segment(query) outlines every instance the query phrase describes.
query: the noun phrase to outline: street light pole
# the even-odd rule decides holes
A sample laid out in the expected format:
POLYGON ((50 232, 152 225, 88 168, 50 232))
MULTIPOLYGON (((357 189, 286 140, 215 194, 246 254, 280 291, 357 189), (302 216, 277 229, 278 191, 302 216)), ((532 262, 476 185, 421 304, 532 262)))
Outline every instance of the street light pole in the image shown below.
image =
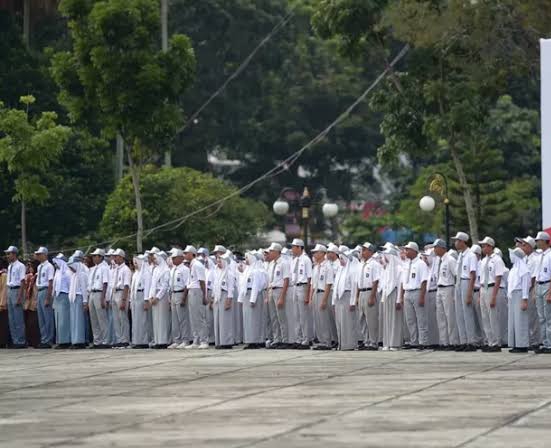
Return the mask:
POLYGON ((442 196, 445 207, 445 221, 446 243, 449 249, 450 245, 450 203, 448 195, 449 194, 447 177, 443 173, 439 172, 435 172, 432 176, 433 178, 429 185, 429 190, 432 192, 437 192, 442 196))
POLYGON ((308 241, 309 215, 309 210, 311 205, 311 201, 310 194, 307 187, 305 187, 302 195, 300 204, 302 211, 302 221, 304 238, 305 250, 309 247, 308 241))

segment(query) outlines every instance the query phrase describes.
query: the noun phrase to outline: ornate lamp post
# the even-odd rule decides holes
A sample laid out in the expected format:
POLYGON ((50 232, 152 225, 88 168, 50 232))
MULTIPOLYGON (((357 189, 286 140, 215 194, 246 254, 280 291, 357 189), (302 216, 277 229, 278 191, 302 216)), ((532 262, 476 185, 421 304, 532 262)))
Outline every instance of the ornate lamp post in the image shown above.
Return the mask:
MULTIPOLYGON (((429 179, 429 191, 432 192, 437 193, 442 197, 445 208, 445 222, 446 242, 449 248, 450 244, 450 208, 448 194, 448 184, 446 176, 439 172, 435 172, 429 179)), ((422 210, 426 212, 431 212, 435 209, 436 203, 435 199, 431 196, 428 195, 421 198, 419 205, 422 210)))

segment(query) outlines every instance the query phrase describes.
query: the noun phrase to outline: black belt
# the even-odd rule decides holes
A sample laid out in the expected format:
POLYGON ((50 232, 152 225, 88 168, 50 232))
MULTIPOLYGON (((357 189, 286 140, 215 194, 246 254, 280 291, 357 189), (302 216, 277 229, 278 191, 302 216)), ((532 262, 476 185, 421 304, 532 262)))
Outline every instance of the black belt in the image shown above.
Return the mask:
POLYGON ((324 293, 325 291, 326 290, 321 290, 319 289, 315 292, 320 293, 324 293))
POLYGON ((144 289, 139 289, 135 292, 144 292, 144 289))
POLYGON ((487 288, 492 287, 496 286, 495 285, 495 283, 490 283, 486 285, 487 288))
POLYGON ((42 291, 48 289, 47 285, 46 287, 38 287, 38 291, 42 291))
POLYGON ((18 289, 21 287, 19 286, 10 286, 7 288, 14 290, 14 289, 18 289))
POLYGON ((452 287, 455 285, 438 285, 438 288, 447 288, 452 287))
POLYGON ((473 292, 479 292, 480 290, 480 288, 475 288, 474 287, 473 292))
POLYGON ((551 280, 547 280, 549 281, 536 282, 539 284, 537 285, 542 285, 547 284, 551 282, 551 280))
POLYGON ((90 292, 94 293, 103 292, 103 290, 93 290, 90 292))
POLYGON ((438 290, 436 289, 432 289, 428 291, 429 293, 431 292, 435 292, 438 290))
POLYGON ((182 290, 173 291, 173 293, 181 293, 185 291, 185 290, 186 289, 182 290))
POLYGON ((365 292, 370 291, 373 289, 371 288, 361 288, 360 287, 359 292, 365 292))
POLYGON ((309 283, 298 283, 294 286, 304 286, 308 284, 309 283))
POLYGON ((282 289, 282 287, 272 287, 269 289, 274 290, 282 289))
POLYGON ((418 289, 406 290, 403 291, 407 292, 411 292, 420 291, 420 288, 416 288, 418 289))
POLYGON ((124 291, 124 289, 116 289, 115 292, 119 292, 124 291))

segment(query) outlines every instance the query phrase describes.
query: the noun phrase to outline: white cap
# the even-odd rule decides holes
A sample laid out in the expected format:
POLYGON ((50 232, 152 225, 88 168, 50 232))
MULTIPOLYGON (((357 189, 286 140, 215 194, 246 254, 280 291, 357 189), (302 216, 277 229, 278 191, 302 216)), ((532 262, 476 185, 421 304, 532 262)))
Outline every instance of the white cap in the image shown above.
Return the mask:
POLYGON ((64 254, 60 252, 61 253, 58 253, 55 257, 55 259, 60 259, 66 261, 66 258, 64 254))
POLYGON ((163 251, 159 251, 156 255, 158 255, 164 259, 165 260, 167 260, 168 256, 168 254, 167 253, 163 251))
POLYGON ((187 245, 185 249, 182 251, 185 253, 191 253, 196 255, 197 253, 197 251, 195 247, 191 245, 187 245))
POLYGON ((204 247, 200 247, 197 252, 199 255, 203 255, 207 257, 210 255, 208 249, 204 247))
POLYGON ((371 252, 375 253, 377 250, 376 246, 369 242, 365 242, 361 247, 366 249, 370 251, 371 252))
POLYGON ((292 240, 291 246, 305 247, 304 242, 304 241, 300 239, 296 238, 292 240))
POLYGON ((282 248, 281 244, 274 242, 272 242, 268 249, 270 251, 276 251, 281 252, 283 248, 282 248))
POLYGON ((468 242, 469 238, 469 236, 467 233, 463 232, 457 232, 456 236, 451 238, 453 240, 459 240, 461 241, 468 242))
POLYGON ((124 258, 126 257, 125 251, 119 248, 117 248, 113 253, 114 256, 120 256, 124 258))
POLYGON ((181 249, 176 248, 172 248, 170 252, 170 254, 171 258, 183 256, 184 254, 183 250, 181 249))
POLYGON ((518 247, 514 247, 516 248, 511 248, 509 249, 510 259, 512 255, 516 256, 522 259, 523 258, 526 256, 525 252, 520 248, 518 247))
POLYGON ((33 252, 38 255, 39 254, 43 254, 48 255, 48 249, 45 247, 39 247, 37 251, 33 252))
POLYGON ((535 241, 541 240, 546 241, 550 241, 551 238, 548 233, 544 231, 539 231, 535 239, 535 241))
POLYGON ((536 242, 534 238, 530 236, 528 236, 521 240, 521 241, 529 245, 533 248, 537 247, 536 246, 536 242))
POLYGON ((476 254, 481 255, 482 253, 481 247, 478 245, 475 244, 471 246, 471 251, 476 254))
POLYGON ((493 238, 486 236, 484 239, 478 242, 479 245, 488 245, 494 247, 495 247, 495 242, 493 238))
POLYGON ((445 241, 441 239, 437 239, 429 246, 433 248, 438 247, 446 249, 447 247, 447 245, 445 241))
POLYGON ((419 247, 417 243, 415 242, 411 242, 410 240, 404 247, 405 249, 409 249, 413 250, 418 253, 419 253, 419 247))
POLYGON ((18 249, 17 247, 12 245, 13 246, 10 246, 3 252, 8 253, 16 253, 16 254, 18 253, 18 249))
POLYGON ((91 254, 92 256, 96 255, 104 257, 105 256, 105 252, 104 250, 100 248, 96 248, 91 254))
POLYGON ((317 252, 321 252, 326 253, 327 251, 327 247, 321 244, 316 244, 314 248, 313 248, 311 252, 313 253, 317 252))
POLYGON ((333 243, 329 243, 329 245, 327 247, 327 252, 330 252, 338 254, 339 252, 339 247, 333 243))
POLYGON ((339 253, 343 255, 348 255, 350 251, 349 247, 345 245, 340 245, 338 248, 339 253))
POLYGON ((112 248, 111 247, 105 255, 108 256, 113 256, 115 254, 115 250, 112 248))
POLYGON ((222 245, 215 245, 214 250, 213 248, 213 253, 219 253, 217 252, 226 253, 227 249, 222 245))

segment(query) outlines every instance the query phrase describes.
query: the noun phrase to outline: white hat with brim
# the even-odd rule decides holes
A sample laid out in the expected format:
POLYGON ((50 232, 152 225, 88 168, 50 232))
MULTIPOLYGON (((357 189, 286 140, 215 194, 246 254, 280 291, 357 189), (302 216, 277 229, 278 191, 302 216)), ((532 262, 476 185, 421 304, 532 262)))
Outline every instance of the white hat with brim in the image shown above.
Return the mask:
POLYGON ((48 249, 45 247, 39 247, 39 249, 33 253, 37 255, 41 254, 48 255, 48 249))
POLYGON ((18 248, 15 246, 10 246, 3 252, 6 253, 13 253, 17 254, 18 252, 18 248))
POLYGON ((409 249, 414 251, 418 253, 419 253, 419 247, 417 243, 415 242, 408 242, 404 247, 405 249, 409 249))
POLYGON ((495 243, 494 239, 488 236, 487 236, 482 240, 477 243, 481 246, 484 245, 488 245, 494 247, 495 247, 495 243))
POLYGON ((189 245, 183 250, 184 254, 187 253, 191 253, 196 255, 197 253, 197 251, 195 247, 191 245, 189 245))
POLYGON ((172 248, 170 252, 170 256, 171 258, 180 257, 184 255, 184 253, 182 249, 174 248, 172 248))
POLYGON ((126 257, 125 251, 119 248, 117 248, 113 253, 114 256, 120 256, 124 258, 126 257))
POLYGON ((330 243, 327 247, 327 252, 329 252, 337 254, 339 253, 339 247, 333 243, 330 243))
POLYGON ((375 253, 377 250, 376 246, 371 243, 367 242, 365 242, 361 247, 366 249, 370 251, 371 252, 375 253))
POLYGON ((281 244, 273 242, 272 242, 270 246, 268 247, 268 251, 275 251, 282 252, 282 248, 281 244))
POLYGON ((105 251, 103 249, 97 248, 90 254, 93 256, 100 256, 104 257, 105 255, 105 251))
POLYGON ((481 255, 482 253, 481 247, 478 245, 475 244, 471 246, 471 251, 476 254, 481 255))
POLYGON ((215 245, 214 250, 213 248, 213 253, 219 253, 217 252, 224 253, 228 250, 222 245, 215 245))
POLYGON ((522 259, 523 258, 527 255, 525 253, 521 248, 517 247, 514 247, 516 248, 509 248, 509 253, 510 257, 514 255, 522 259))
POLYGON ((305 245, 303 240, 301 239, 296 238, 292 240, 291 246, 304 247, 305 245))
POLYGON ((445 241, 441 239, 436 239, 429 247, 433 248, 437 247, 445 249, 447 248, 447 245, 445 241))
POLYGON ((543 231, 539 231, 535 239, 535 241, 548 241, 548 243, 551 239, 550 235, 547 232, 543 231))
POLYGON ((450 239, 454 240, 458 240, 466 242, 470 241, 469 240, 469 236, 467 233, 463 232, 457 232, 456 236, 455 236, 450 239))
POLYGON ((321 244, 316 244, 316 245, 312 250, 311 252, 314 253, 319 252, 326 253, 327 251, 327 247, 321 244))

